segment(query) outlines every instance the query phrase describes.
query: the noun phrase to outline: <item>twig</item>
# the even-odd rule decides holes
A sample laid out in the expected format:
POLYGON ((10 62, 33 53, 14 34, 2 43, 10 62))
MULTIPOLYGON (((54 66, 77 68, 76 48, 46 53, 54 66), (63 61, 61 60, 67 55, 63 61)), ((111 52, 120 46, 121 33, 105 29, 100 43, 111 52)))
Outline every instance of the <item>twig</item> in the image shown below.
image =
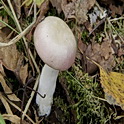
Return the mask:
MULTIPOLYGON (((107 20, 110 30, 112 30, 113 29, 118 36, 123 43, 124 41, 117 31, 116 30, 112 24, 110 20, 110 18, 105 19, 107 20)), ((102 9, 98 3, 98 2, 95 3, 96 5, 102 13, 104 13, 103 9, 102 9)))
POLYGON ((3 9, 4 7, 5 6, 1 6, 0 9, 3 9))
POLYGON ((26 34, 27 34, 34 24, 35 22, 34 20, 27 28, 18 35, 11 40, 9 42, 5 43, 0 42, 0 47, 6 47, 16 43, 17 42, 26 34))
MULTIPOLYGON (((9 103, 19 111, 23 113, 25 112, 21 111, 21 109, 16 105, 5 97, 3 96, 9 103)), ((36 124, 26 113, 25 115, 31 123, 36 124)))
MULTIPOLYGON (((25 107, 24 111, 22 115, 22 120, 23 120, 28 109, 33 98, 35 93, 36 92, 32 91, 31 96, 28 101, 25 107)), ((39 81, 40 74, 39 76, 38 74, 38 76, 35 83, 33 90, 35 90, 36 91, 39 81)))
POLYGON ((102 24, 104 23, 107 17, 107 16, 103 18, 99 23, 89 34, 89 36, 102 24))
POLYGON ((124 19, 124 17, 120 17, 118 18, 110 19, 110 23, 112 21, 116 21, 124 19))
POLYGON ((104 32, 108 40, 109 38, 109 37, 107 33, 107 32, 106 28, 107 30, 106 25, 106 21, 104 27, 104 32))

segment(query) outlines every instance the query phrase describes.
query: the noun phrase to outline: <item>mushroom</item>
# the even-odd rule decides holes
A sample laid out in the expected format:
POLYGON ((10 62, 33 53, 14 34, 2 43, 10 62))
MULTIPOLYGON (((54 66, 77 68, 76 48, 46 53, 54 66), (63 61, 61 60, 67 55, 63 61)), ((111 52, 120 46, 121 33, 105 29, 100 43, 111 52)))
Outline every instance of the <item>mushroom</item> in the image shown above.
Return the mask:
POLYGON ((36 50, 38 54, 45 64, 42 70, 39 82, 38 91, 42 96, 46 95, 45 96, 43 99, 38 93, 36 96, 36 102, 39 107, 39 116, 47 116, 49 115, 51 110, 51 106, 53 102, 53 95, 55 91, 56 86, 56 82, 58 75, 59 71, 63 71, 69 69, 72 65, 74 63, 76 52, 77 46, 75 38, 71 30, 65 22, 61 19, 57 17, 52 16, 48 16, 40 23, 38 25, 35 30, 34 35, 34 43, 36 50))

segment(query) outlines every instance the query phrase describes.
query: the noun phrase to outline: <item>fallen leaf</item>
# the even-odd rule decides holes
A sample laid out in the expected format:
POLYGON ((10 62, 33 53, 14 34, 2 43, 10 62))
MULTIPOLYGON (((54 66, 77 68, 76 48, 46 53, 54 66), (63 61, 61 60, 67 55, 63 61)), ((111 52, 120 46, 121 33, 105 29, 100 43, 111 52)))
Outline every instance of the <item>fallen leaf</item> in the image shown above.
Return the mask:
POLYGON ((11 95, 7 95, 10 100, 15 101, 20 101, 19 97, 18 99, 17 96, 14 94, 13 94, 11 89, 9 88, 4 79, 2 75, 0 73, 0 82, 3 88, 5 93, 7 94, 8 93, 12 93, 11 95))
POLYGON ((22 80, 23 84, 25 84, 28 74, 28 64, 25 65, 20 68, 19 76, 20 74, 20 79, 22 80))
POLYGON ((114 66, 115 66, 114 53, 113 49, 111 45, 111 40, 104 39, 102 43, 101 44, 97 43, 96 44, 94 40, 91 44, 87 45, 87 49, 86 47, 84 52, 82 49, 84 49, 84 48, 79 46, 79 49, 80 51, 83 55, 82 64, 83 62, 83 67, 86 72, 90 74, 93 74, 98 69, 96 65, 90 61, 86 59, 86 56, 93 60, 99 64, 105 69, 111 71, 114 66), (81 52, 83 51, 83 53, 81 52))
POLYGON ((45 0, 35 0, 37 6, 38 4, 39 8, 40 6, 45 0))
POLYGON ((100 82, 103 88, 103 90, 105 93, 105 98, 109 104, 120 106, 122 109, 123 111, 124 109, 124 74, 116 72, 106 72, 106 70, 102 68, 103 67, 99 65, 99 64, 92 60, 87 57, 87 59, 91 61, 96 65, 99 67, 100 73, 100 82))
MULTIPOLYGON (((4 120, 8 120, 14 124, 20 124, 20 122, 21 118, 16 115, 10 114, 4 114, 2 115, 4 119, 4 120)), ((24 120, 22 120, 22 124, 29 124, 29 122, 27 122, 24 120)))
POLYGON ((0 48, 0 58, 4 65, 8 70, 14 71, 16 69, 18 60, 19 58, 19 53, 16 48, 16 45, 11 45, 11 46, 4 48, 0 48))
POLYGON ((60 13, 62 10, 61 6, 62 2, 62 0, 50 0, 50 1, 52 5, 52 6, 56 8, 59 14, 60 14, 60 13))
POLYGON ((26 4, 24 5, 28 6, 34 1, 32 0, 26 0, 22 3, 22 5, 26 4))
POLYGON ((5 124, 5 122, 1 114, 0 115, 0 124, 5 124))
POLYGON ((122 6, 117 6, 117 7, 114 5, 110 4, 110 9, 112 13, 113 14, 111 14, 113 18, 116 14, 121 15, 122 15, 124 9, 124 5, 122 6))
POLYGON ((64 2, 62 2, 62 9, 66 18, 68 19, 69 18, 75 18, 79 25, 80 24, 84 24, 82 23, 86 22, 87 18, 87 15, 86 15, 88 11, 89 10, 90 10, 95 3, 95 0, 71 0, 73 1, 68 3, 67 0, 64 0, 64 2))
MULTIPOLYGON (((14 44, 7 47, 4 47, 0 48, 0 60, 5 67, 9 70, 14 71, 17 67, 18 60, 20 59, 21 55, 18 51, 16 47, 16 44, 14 44)), ((8 42, 9 40, 5 37, 7 37, 5 33, 1 32, 0 31, 0 36, 2 36, 2 39, 1 37, 0 42, 8 42)))
MULTIPOLYGON (((22 3, 22 5, 26 4, 24 5, 29 6, 33 3, 33 0, 26 0, 22 3)), ((35 0, 36 5, 39 7, 40 7, 40 5, 46 0, 35 0)))
POLYGON ((124 46, 123 48, 119 48, 118 50, 118 54, 117 52, 118 56, 123 56, 124 54, 124 46))
POLYGON ((101 81, 100 82, 102 86, 105 93, 105 98, 109 104, 111 104, 119 106, 123 109, 121 110, 124 110, 124 74, 115 72, 109 72, 107 73, 101 66, 97 64, 100 70, 100 77, 101 81))
POLYGON ((4 114, 2 115, 5 120, 8 120, 15 124, 19 124, 20 122, 20 117, 16 116, 18 115, 8 114, 4 114))
POLYGON ((7 74, 5 74, 2 61, 0 59, 0 73, 5 76, 7 74))

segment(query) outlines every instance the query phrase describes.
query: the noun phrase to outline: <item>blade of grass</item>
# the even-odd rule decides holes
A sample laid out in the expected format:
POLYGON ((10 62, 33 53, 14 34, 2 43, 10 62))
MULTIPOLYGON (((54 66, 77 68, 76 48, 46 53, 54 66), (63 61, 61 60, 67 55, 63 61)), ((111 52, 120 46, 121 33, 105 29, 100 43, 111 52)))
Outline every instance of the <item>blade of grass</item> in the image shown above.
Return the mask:
MULTIPOLYGON (((28 46, 28 42, 27 44, 26 39, 24 36, 22 37, 27 51, 36 69, 38 73, 40 72, 38 67, 31 52, 28 46)), ((16 23, 18 28, 21 33, 22 31, 22 29, 20 25, 14 10, 10 0, 8 0, 8 3, 12 12, 15 22, 16 23)), ((34 23, 36 20, 36 6, 34 2, 34 23)))
POLYGON ((12 27, 5 22, 0 19, 0 22, 4 24, 5 25, 18 34, 20 33, 17 31, 12 27))

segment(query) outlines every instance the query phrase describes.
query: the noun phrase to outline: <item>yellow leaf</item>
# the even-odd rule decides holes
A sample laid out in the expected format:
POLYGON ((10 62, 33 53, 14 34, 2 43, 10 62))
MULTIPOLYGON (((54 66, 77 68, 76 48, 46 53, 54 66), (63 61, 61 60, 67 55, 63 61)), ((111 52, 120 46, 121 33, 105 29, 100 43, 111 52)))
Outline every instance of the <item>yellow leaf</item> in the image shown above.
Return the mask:
POLYGON ((45 0, 35 0, 36 4, 36 5, 40 6, 45 0))
MULTIPOLYGON (((21 4, 24 5, 25 4, 27 6, 31 5, 33 1, 33 0, 26 0, 21 4)), ((34 3, 35 2, 37 6, 39 6, 46 0, 34 0, 34 3)))
POLYGON ((107 72, 98 64, 94 62, 99 68, 100 70, 100 82, 102 86, 105 93, 105 98, 109 104, 117 105, 121 107, 124 111, 124 74, 115 72, 107 72))
MULTIPOLYGON (((99 64, 92 60, 91 61, 99 67, 100 73, 100 82, 103 88, 103 90, 105 93, 105 98, 109 104, 117 105, 121 107, 123 111, 124 109, 124 74, 116 72, 106 72, 99 64)), ((87 56, 86 58, 89 60, 90 60, 87 56)))
POLYGON ((22 7, 25 3, 26 6, 28 6, 34 1, 32 0, 26 0, 22 3, 22 7))

